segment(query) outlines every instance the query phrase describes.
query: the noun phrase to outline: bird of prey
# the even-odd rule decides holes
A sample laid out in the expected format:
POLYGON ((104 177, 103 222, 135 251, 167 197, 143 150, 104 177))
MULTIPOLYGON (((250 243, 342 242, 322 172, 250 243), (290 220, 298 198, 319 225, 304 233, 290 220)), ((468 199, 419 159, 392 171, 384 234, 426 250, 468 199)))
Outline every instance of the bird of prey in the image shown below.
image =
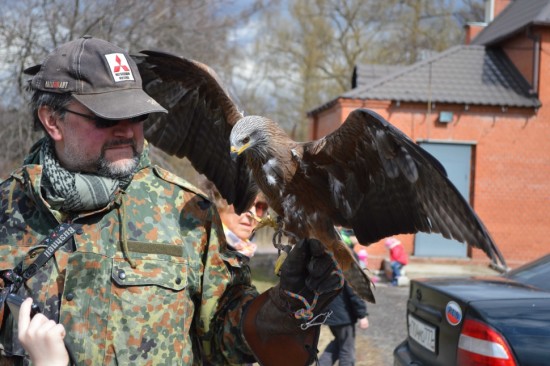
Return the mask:
POLYGON ((159 51, 143 51, 134 56, 141 74, 145 91, 166 108, 169 113, 152 115, 145 123, 145 135, 149 142, 169 154, 188 158, 196 170, 213 182, 221 194, 240 213, 248 210, 259 188, 264 194, 270 205, 280 218, 285 232, 296 238, 315 238, 321 241, 334 255, 354 289, 365 299, 374 302, 369 279, 359 267, 348 247, 340 241, 335 226, 352 228, 359 242, 368 245, 388 236, 405 233, 427 232, 438 233, 482 249, 495 264, 505 265, 504 259, 478 216, 449 180, 443 167, 436 159, 375 112, 364 109, 354 110, 338 129, 319 140, 308 142, 294 142, 277 123, 263 116, 244 116, 212 70, 199 62, 159 51))

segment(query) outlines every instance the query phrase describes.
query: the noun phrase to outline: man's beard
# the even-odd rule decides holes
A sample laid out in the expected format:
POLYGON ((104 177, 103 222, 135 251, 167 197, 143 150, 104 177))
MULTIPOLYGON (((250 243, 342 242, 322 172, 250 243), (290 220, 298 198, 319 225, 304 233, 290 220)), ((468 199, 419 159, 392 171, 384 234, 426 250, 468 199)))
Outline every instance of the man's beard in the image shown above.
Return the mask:
POLYGON ((134 173, 139 163, 140 159, 139 154, 134 150, 137 155, 135 155, 130 159, 124 159, 124 161, 111 162, 106 160, 102 155, 98 162, 98 175, 103 176, 110 178, 116 179, 130 175, 134 173))
POLYGON ((109 178, 116 179, 133 174, 138 166, 141 154, 137 150, 134 141, 130 139, 128 140, 120 140, 112 142, 104 146, 103 147, 101 154, 97 163, 97 174, 109 178), (118 145, 127 144, 131 144, 134 157, 112 162, 105 159, 105 150, 110 147, 118 145))

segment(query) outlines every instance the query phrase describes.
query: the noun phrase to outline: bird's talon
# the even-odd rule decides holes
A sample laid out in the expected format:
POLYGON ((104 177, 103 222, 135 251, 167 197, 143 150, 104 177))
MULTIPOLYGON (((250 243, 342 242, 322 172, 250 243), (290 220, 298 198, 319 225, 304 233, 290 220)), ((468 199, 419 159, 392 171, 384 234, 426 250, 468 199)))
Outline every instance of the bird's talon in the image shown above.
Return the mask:
POLYGON ((271 227, 275 229, 278 229, 279 226, 276 220, 274 219, 269 215, 266 216, 266 217, 259 220, 256 229, 258 229, 264 227, 271 227))

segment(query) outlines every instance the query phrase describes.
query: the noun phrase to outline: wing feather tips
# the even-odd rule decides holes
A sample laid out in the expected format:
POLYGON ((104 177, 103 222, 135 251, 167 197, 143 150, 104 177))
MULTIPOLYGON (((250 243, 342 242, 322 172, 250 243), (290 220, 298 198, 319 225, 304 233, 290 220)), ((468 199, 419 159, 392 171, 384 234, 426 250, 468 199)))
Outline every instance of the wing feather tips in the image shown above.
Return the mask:
POLYGON ((248 169, 241 168, 241 172, 238 176, 238 182, 235 187, 235 198, 233 204, 236 212, 241 214, 250 208, 253 202, 259 191, 258 187, 257 187, 249 173, 248 169))
POLYGON ((470 205, 446 177, 442 176, 437 178, 433 177, 426 177, 425 187, 431 187, 429 192, 427 191, 420 193, 426 198, 422 199, 425 212, 429 213, 430 229, 422 231, 439 233, 446 238, 456 240, 482 250, 493 262, 498 265, 497 260, 506 268, 505 260, 490 235, 488 231, 481 220, 470 205))

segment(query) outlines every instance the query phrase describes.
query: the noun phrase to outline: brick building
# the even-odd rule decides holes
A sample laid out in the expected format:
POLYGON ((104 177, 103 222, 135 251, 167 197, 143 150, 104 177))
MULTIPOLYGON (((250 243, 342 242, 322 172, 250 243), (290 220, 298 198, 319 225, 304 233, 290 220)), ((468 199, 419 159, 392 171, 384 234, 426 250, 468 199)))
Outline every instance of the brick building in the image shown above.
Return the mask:
MULTIPOLYGON (((475 24, 467 26, 466 44, 454 47, 410 66, 398 67, 359 65, 354 72, 353 89, 309 112, 311 139, 317 139, 336 129, 354 108, 368 108, 377 112, 438 158, 446 168, 450 178, 469 201, 490 232, 511 268, 550 252, 550 216, 546 211, 550 206, 550 0, 492 0, 490 9, 496 16, 487 25, 475 24)), ((399 235, 413 261, 453 261, 477 263, 490 263, 484 253, 433 234, 399 235)), ((387 251, 381 243, 368 246, 370 268, 375 268, 387 251)))

